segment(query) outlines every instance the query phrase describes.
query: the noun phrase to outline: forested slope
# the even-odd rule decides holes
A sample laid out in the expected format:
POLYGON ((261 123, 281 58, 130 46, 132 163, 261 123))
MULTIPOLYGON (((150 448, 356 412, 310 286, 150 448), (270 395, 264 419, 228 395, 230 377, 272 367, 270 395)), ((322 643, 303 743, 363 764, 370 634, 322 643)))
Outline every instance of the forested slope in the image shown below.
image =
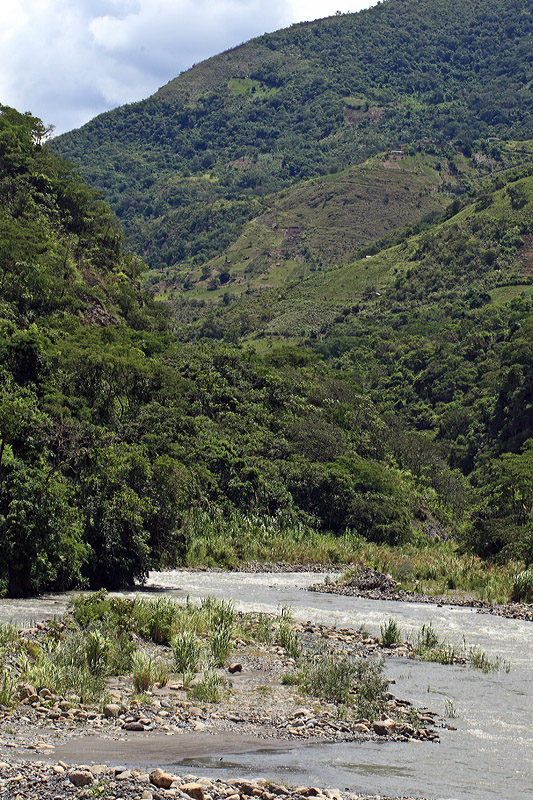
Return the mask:
MULTIPOLYGON (((0 276, 2 288, 1 324, 0 467, 0 590, 15 595, 88 583, 118 588, 146 575, 148 568, 173 563, 186 555, 191 514, 240 513, 269 519, 276 530, 298 526, 343 533, 347 527, 375 540, 401 543, 429 522, 454 530, 461 517, 444 496, 427 495, 427 482, 399 467, 393 457, 389 427, 366 394, 306 349, 264 357, 223 342, 175 342, 164 306, 154 303, 138 286, 139 260, 124 251, 115 218, 68 166, 41 144, 46 133, 39 120, 4 107, 0 116, 0 276)), ((447 475, 445 463, 437 468, 447 475)))
MULTIPOLYGON (((508 554, 532 559, 533 460, 533 179, 531 166, 509 171, 453 215, 451 208, 441 219, 420 232, 397 231, 393 247, 386 240, 356 261, 262 293, 248 295, 222 308, 194 307, 198 320, 182 324, 177 333, 183 338, 239 339, 248 347, 280 362, 296 348, 307 348, 355 391, 369 397, 389 426, 389 447, 399 467, 421 476, 469 522, 464 531, 465 541, 483 555, 508 554), (467 493, 459 475, 469 480, 467 493)), ((182 300, 175 313, 186 319, 182 300)))
POLYGON ((185 561, 192 545, 215 530, 210 558, 222 562, 229 554, 216 551, 230 522, 235 560, 240 534, 308 538, 326 530, 341 538, 346 531, 389 545, 454 537, 463 548, 492 558, 533 562, 533 328, 532 25, 530 4, 524 0, 389 0, 365 12, 322 20, 265 36, 193 67, 148 100, 113 111, 49 143, 41 121, 2 106, 0 117, 0 370, 0 591, 14 595, 81 585, 120 587, 145 576, 150 568, 185 561), (70 165, 54 154, 59 151, 80 164, 82 174, 110 201, 121 222, 70 165), (157 303, 141 286, 145 255, 161 301, 157 303))
POLYGON ((333 174, 378 153, 426 139, 441 145, 456 141, 469 155, 471 143, 480 138, 532 139, 532 20, 529 0, 388 0, 368 10, 300 25, 261 37, 197 65, 175 79, 149 99, 103 114, 80 129, 54 139, 53 148, 81 166, 85 178, 100 190, 120 218, 132 244, 153 269, 200 264, 229 247, 248 220, 269 208, 269 194, 312 176, 333 174))

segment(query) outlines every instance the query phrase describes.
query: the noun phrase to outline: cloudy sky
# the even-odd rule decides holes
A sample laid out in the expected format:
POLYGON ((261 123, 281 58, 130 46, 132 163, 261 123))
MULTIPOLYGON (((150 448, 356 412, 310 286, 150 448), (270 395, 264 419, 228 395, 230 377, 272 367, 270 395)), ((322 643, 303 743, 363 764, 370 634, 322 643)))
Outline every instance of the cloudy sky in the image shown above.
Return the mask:
POLYGON ((30 112, 56 128, 56 133, 78 127, 99 113, 122 104, 147 97, 182 71, 207 57, 268 31, 273 31, 296 22, 330 15, 338 11, 355 11, 373 4, 372 0, 204 0, 3 0, 0 12, 0 103, 30 112))

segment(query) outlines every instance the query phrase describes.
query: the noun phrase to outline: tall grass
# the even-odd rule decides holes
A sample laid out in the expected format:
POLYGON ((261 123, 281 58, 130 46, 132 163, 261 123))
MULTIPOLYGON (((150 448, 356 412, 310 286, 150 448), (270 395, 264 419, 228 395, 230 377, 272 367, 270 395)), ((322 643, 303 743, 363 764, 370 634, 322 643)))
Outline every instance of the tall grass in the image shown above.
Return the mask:
POLYGON ((444 639, 435 631, 431 623, 423 624, 417 633, 412 653, 414 657, 424 661, 430 661, 445 664, 460 664, 467 665, 486 673, 501 670, 510 672, 510 663, 498 657, 492 658, 478 646, 467 648, 464 640, 461 646, 444 639))
POLYGON ((349 530, 339 536, 323 532, 283 515, 260 517, 235 510, 225 513, 220 510, 211 512, 193 510, 185 518, 182 531, 187 543, 186 566, 219 566, 232 568, 251 561, 265 562, 310 563, 338 566, 360 563, 390 574, 400 583, 400 588, 428 594, 444 594, 454 591, 467 592, 481 600, 504 602, 511 596, 514 575, 524 568, 518 561, 500 565, 492 564, 472 555, 461 554, 453 542, 417 542, 395 547, 370 542, 349 530))
POLYGON ((200 642, 192 631, 182 631, 173 638, 171 644, 173 655, 175 669, 183 675, 183 683, 186 684, 186 675, 197 671, 202 650, 200 642))
POLYGON ((64 696, 75 695, 83 703, 89 703, 100 699, 104 691, 106 670, 102 668, 92 672, 87 656, 86 636, 81 632, 73 632, 61 642, 45 641, 33 660, 24 653, 20 653, 18 659, 22 679, 34 686, 48 688, 52 693, 64 696))
POLYGON ((235 567, 249 561, 270 562, 302 563, 347 564, 353 562, 352 551, 353 535, 339 536, 319 532, 313 528, 284 516, 256 516, 235 510, 225 513, 219 510, 208 512, 194 510, 184 519, 183 530, 188 546, 185 562, 186 566, 235 567))
MULTIPOLYGON (((439 595, 457 591, 470 594, 477 599, 500 602, 506 602, 510 597, 513 584, 513 578, 520 566, 516 561, 505 564, 495 564, 485 561, 474 555, 460 553, 453 542, 433 542, 429 544, 407 544, 394 548, 369 542, 356 536, 353 542, 353 559, 359 564, 363 564, 390 575, 398 582, 401 589, 428 594, 439 595)), ((343 578, 348 579, 354 577, 355 571, 349 570, 343 578)))
POLYGON ((397 644, 401 639, 401 629, 397 621, 393 618, 389 618, 389 620, 380 626, 381 638, 381 645, 384 647, 389 647, 394 644, 397 644))
POLYGON ((521 571, 512 576, 512 586, 511 599, 516 602, 533 603, 533 568, 529 568, 529 569, 521 571))

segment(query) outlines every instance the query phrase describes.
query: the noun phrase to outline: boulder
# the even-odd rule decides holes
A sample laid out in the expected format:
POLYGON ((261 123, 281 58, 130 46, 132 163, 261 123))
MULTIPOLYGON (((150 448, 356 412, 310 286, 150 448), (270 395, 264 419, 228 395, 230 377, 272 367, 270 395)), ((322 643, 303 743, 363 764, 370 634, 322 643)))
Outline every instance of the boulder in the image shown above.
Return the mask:
POLYGON ((154 770, 150 773, 149 778, 151 783, 158 788, 169 789, 171 786, 174 780, 173 776, 165 772, 159 768, 154 770))
POLYGON ((204 789, 202 785, 198 783, 194 782, 195 783, 187 783, 180 786, 181 791, 186 794, 194 800, 204 800, 204 789))
POLYGON ((69 775, 69 779, 72 784, 78 788, 94 784, 94 777, 89 770, 73 770, 69 775))
POLYGON ((386 736, 392 734, 396 729, 396 723, 391 719, 387 719, 383 720, 374 720, 373 725, 374 732, 380 736, 386 736))
POLYGON ((121 706, 116 703, 109 703, 104 706, 103 711, 105 718, 112 718, 116 717, 120 714, 121 710, 121 706))

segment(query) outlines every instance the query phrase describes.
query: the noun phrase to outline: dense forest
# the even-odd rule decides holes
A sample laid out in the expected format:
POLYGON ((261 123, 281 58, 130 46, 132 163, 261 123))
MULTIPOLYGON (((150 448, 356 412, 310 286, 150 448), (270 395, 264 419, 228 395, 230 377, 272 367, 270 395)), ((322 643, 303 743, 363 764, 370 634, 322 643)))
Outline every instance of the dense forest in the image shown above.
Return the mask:
MULTIPOLYGON (((321 532, 340 541, 347 531, 372 542, 395 546, 453 539, 461 550, 494 560, 533 564, 533 133, 531 129, 532 16, 526 2, 389 0, 363 13, 340 16, 270 34, 194 67, 144 102, 118 109, 55 141, 38 118, 0 106, 0 373, 0 593, 15 596, 82 585, 120 587, 145 578, 149 569, 186 562, 193 542, 231 523, 234 552, 242 530, 311 538, 321 532)), ((224 563, 227 553, 209 551, 213 563, 224 563)))
POLYGON ((370 537, 395 542, 409 538, 412 515, 449 518, 455 513, 435 497, 428 500, 418 482, 394 463, 384 433, 387 428, 371 401, 311 353, 263 358, 236 346, 206 341, 200 346, 173 341, 167 311, 140 290, 138 259, 123 250, 115 218, 68 166, 41 144, 46 132, 38 120, 3 107, 0 119, 2 317, 2 388, 0 424, 0 575, 4 592, 18 594, 70 586, 86 579, 91 585, 121 586, 145 575, 150 567, 177 561, 187 547, 185 517, 194 509, 232 509, 279 518, 280 524, 301 521, 318 528, 340 532, 353 525, 370 537))

